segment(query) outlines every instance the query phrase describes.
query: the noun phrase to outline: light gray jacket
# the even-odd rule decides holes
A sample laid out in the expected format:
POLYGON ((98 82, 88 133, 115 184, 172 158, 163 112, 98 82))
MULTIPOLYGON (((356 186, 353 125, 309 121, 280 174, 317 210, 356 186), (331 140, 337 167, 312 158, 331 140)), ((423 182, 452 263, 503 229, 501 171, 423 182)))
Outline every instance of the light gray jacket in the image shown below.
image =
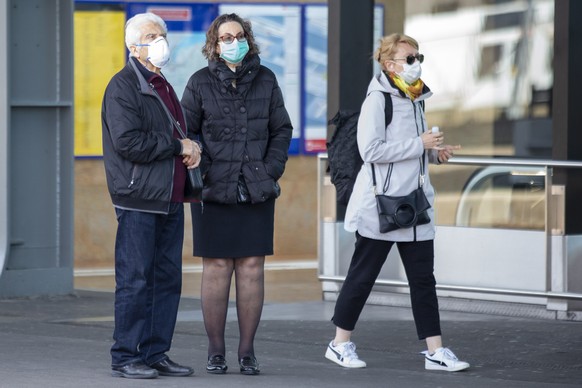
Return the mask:
POLYGON ((389 186, 383 194, 394 196, 405 196, 418 187, 421 164, 420 159, 423 153, 423 143, 420 135, 427 130, 426 120, 420 102, 431 96, 431 92, 425 86, 425 92, 413 102, 408 96, 403 97, 398 89, 392 86, 383 72, 373 77, 368 87, 367 96, 362 105, 358 123, 357 136, 359 151, 364 163, 357 177, 346 211, 344 227, 347 231, 353 232, 358 231, 360 235, 371 239, 391 241, 422 241, 434 239, 435 234, 434 217, 434 192, 428 173, 428 162, 437 163, 437 151, 431 150, 425 154, 425 175, 423 188, 431 207, 429 211, 431 223, 405 229, 400 229, 386 233, 379 233, 379 219, 373 187, 371 163, 374 163, 378 193, 382 193, 389 166, 393 162, 393 169, 389 186), (385 99, 382 92, 387 92, 391 94, 393 105, 393 117, 390 125, 386 128, 384 113, 385 99))

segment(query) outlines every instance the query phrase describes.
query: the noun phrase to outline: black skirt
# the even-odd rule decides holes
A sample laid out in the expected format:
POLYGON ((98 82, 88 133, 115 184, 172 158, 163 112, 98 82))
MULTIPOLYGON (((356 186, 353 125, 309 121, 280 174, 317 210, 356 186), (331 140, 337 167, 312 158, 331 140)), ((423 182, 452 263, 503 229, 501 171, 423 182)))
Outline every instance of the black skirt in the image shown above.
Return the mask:
POLYGON ((242 204, 228 205, 208 202, 202 203, 191 203, 191 208, 193 227, 193 234, 194 256, 209 258, 230 258, 273 255, 274 216, 275 198, 266 202, 258 204, 242 204))

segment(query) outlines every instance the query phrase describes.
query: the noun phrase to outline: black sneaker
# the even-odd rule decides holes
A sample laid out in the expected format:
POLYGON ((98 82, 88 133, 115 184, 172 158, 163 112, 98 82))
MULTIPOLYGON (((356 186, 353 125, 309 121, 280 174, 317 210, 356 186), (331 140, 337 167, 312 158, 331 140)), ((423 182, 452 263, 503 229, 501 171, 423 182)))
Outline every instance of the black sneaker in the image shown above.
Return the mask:
POLYGON ((240 369, 240 373, 246 375, 256 375, 260 373, 259 364, 257 360, 254 356, 243 356, 239 361, 240 369))
POLYGON ((206 368, 207 372, 213 374, 223 374, 227 372, 228 366, 227 368, 225 357, 222 355, 215 355, 213 356, 209 356, 206 368))

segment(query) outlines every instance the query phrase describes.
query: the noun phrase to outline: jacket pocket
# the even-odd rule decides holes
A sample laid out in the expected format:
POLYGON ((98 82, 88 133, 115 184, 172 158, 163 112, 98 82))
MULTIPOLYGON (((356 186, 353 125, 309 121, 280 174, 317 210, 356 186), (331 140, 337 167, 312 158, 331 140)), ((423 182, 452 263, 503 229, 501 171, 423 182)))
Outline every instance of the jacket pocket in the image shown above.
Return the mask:
POLYGON ((261 161, 249 163, 243 167, 243 170, 251 197, 251 201, 254 203, 260 203, 272 198, 277 198, 280 194, 280 187, 273 177, 268 174, 265 163, 261 161))

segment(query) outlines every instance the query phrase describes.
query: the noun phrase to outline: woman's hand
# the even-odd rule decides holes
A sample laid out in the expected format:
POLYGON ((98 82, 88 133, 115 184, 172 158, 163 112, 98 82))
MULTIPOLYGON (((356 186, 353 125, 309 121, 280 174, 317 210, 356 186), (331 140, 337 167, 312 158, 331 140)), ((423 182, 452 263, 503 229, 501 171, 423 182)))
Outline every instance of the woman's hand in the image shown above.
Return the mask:
POLYGON ((453 155, 455 150, 461 149, 461 145, 444 145, 441 147, 439 147, 437 159, 439 163, 446 163, 453 155))
POLYGON ((424 149, 435 149, 440 150, 442 145, 444 141, 444 137, 442 132, 438 132, 434 133, 430 130, 425 132, 420 136, 423 142, 424 149))

